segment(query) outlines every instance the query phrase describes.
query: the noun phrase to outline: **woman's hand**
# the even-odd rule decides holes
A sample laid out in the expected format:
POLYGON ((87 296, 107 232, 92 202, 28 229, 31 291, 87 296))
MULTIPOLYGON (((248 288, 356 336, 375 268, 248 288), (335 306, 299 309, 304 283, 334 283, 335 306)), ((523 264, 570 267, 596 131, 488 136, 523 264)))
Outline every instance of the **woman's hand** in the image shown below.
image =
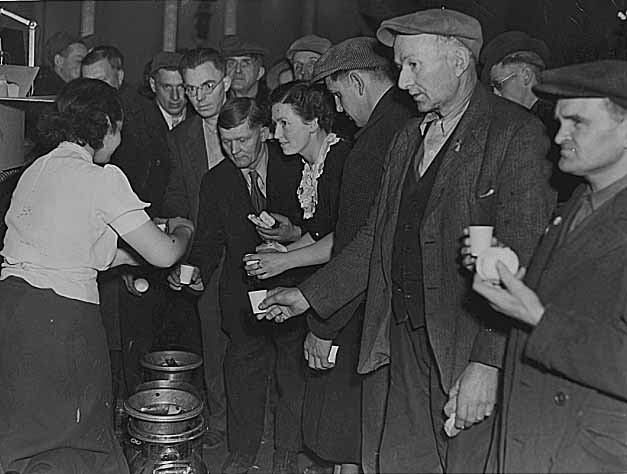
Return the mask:
POLYGON ((267 241, 292 242, 299 240, 301 236, 301 230, 299 226, 292 224, 289 218, 280 214, 270 213, 275 218, 276 222, 274 228, 268 229, 257 226, 256 229, 261 238, 267 241))
POLYGON ((289 252, 272 252, 270 253, 264 253, 246 254, 243 258, 244 263, 248 276, 254 276, 261 280, 267 279, 278 275, 291 268, 289 257, 289 252))

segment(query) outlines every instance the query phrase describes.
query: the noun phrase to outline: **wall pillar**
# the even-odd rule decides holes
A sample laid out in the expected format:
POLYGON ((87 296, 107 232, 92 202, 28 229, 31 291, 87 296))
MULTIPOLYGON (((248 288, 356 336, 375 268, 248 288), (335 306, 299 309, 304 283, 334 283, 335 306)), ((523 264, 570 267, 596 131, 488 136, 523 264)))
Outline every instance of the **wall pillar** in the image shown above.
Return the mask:
POLYGON ((237 0, 225 0, 224 19, 224 35, 233 35, 237 34, 237 0))
POLYGON ((314 33, 315 26, 316 6, 316 0, 303 0, 303 11, 301 29, 303 35, 308 35, 314 33))
POLYGON ((81 5, 81 20, 80 35, 84 37, 95 33, 95 11, 96 7, 95 0, 82 0, 81 5))
POLYGON ((163 43, 162 47, 163 51, 172 52, 176 51, 177 43, 176 45, 177 37, 178 13, 178 0, 165 0, 163 8, 164 8, 163 15, 163 43))

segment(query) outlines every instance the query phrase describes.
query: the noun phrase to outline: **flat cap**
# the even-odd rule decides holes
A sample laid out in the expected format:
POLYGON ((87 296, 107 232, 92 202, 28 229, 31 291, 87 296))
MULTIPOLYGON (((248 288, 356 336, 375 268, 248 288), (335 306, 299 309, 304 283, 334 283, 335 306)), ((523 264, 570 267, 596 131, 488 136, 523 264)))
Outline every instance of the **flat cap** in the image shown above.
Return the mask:
POLYGON ((236 35, 227 35, 222 40, 220 44, 220 50, 223 56, 226 57, 243 56, 256 55, 265 56, 268 52, 264 47, 254 42, 243 39, 236 35))
POLYGON ((330 40, 316 35, 306 35, 296 40, 291 44, 286 53, 286 58, 291 61, 294 54, 300 51, 310 51, 322 55, 330 48, 332 44, 330 40))
POLYGON ((478 59, 483 40, 481 26, 478 20, 466 14, 451 9, 428 9, 406 15, 384 20, 379 27, 376 34, 380 42, 387 46, 393 46, 395 35, 410 35, 429 34, 454 37, 464 44, 478 59))
POLYGON ((84 44, 80 37, 64 32, 56 32, 45 42, 45 56, 51 66, 54 64, 54 57, 59 54, 69 46, 73 44, 84 44))
POLYGON ((151 59, 149 74, 153 74, 155 72, 160 69, 178 69, 180 63, 183 56, 179 53, 171 52, 159 52, 151 59))
POLYGON ((389 61, 382 55, 383 52, 378 50, 381 46, 379 42, 374 38, 370 37, 353 37, 333 46, 318 59, 314 66, 313 76, 311 81, 316 82, 338 71, 348 71, 358 69, 369 69, 388 65, 389 61))
POLYGON ((550 59, 550 52, 548 47, 544 41, 533 37, 522 31, 509 31, 500 34, 493 38, 483 49, 480 56, 480 62, 483 66, 482 79, 486 80, 491 68, 507 56, 513 53, 525 51, 530 51, 536 53, 545 65, 539 64, 537 65, 547 67, 550 59))
POLYGON ((551 96, 558 98, 608 98, 613 102, 627 109, 627 61, 617 60, 601 60, 599 61, 577 64, 543 71, 540 76, 540 81, 533 89, 538 95, 551 96))

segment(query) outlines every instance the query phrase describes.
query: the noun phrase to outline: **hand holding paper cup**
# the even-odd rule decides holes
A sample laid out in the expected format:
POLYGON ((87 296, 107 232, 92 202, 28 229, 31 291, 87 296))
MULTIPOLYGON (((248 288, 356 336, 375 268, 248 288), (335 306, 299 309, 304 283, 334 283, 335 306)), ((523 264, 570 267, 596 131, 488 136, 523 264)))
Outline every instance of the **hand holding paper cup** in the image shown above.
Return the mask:
POLYGON ((181 264, 180 267, 180 274, 179 279, 181 284, 183 285, 187 285, 191 284, 191 282, 193 275, 195 267, 191 265, 185 264, 181 264))
POLYGON ((500 283, 500 279, 496 265, 498 261, 502 262, 508 269, 511 273, 515 274, 519 268, 519 260, 515 252, 509 248, 505 247, 492 247, 485 250, 477 257, 476 266, 475 266, 477 274, 484 280, 497 285, 500 283))
POLYGON ((493 226, 477 225, 472 225, 468 227, 470 240, 470 247, 471 255, 477 257, 485 250, 492 246, 493 226))
POLYGON ((259 308, 259 304, 266 298, 267 294, 267 290, 263 290, 249 291, 248 294, 252 309, 254 314, 258 314, 265 312, 259 308))

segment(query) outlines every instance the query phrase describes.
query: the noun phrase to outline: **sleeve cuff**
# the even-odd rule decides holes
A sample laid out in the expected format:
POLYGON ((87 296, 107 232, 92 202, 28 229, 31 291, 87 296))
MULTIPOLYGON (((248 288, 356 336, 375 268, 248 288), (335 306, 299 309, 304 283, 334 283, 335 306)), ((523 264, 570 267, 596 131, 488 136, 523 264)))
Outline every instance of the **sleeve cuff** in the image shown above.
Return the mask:
POLYGON ((133 210, 119 216, 110 223, 111 227, 121 236, 126 234, 136 229, 151 219, 144 210, 133 210))

